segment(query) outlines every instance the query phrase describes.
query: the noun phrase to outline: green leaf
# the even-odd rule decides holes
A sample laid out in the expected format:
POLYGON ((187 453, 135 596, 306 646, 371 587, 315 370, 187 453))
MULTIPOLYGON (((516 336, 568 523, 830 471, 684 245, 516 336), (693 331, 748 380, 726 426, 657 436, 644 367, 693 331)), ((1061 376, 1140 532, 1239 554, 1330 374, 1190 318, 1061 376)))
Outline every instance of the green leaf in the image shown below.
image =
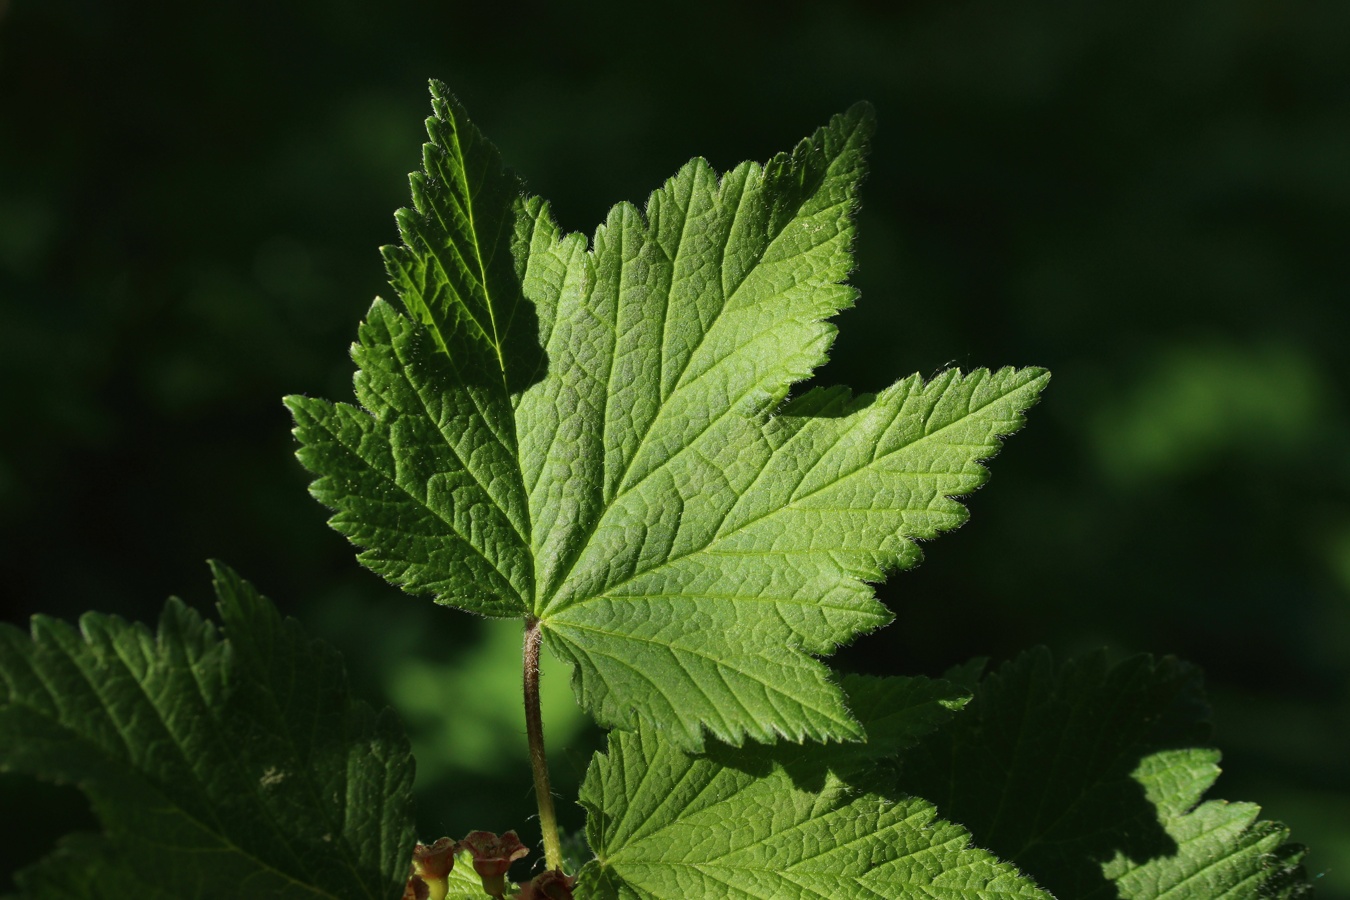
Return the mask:
MULTIPOLYGON (((455 855, 455 863, 447 878, 447 892, 445 900, 482 900, 485 896, 482 879, 474 870, 472 853, 467 850, 455 855)), ((507 880, 508 891, 514 889, 514 883, 507 880)))
POLYGON ((718 742, 708 744, 703 756, 730 767, 766 767, 778 763, 803 784, 818 786, 825 771, 849 775, 872 771, 879 762, 893 758, 947 722, 970 701, 970 690, 943 680, 914 677, 879 677, 846 674, 840 683, 847 694, 851 711, 866 728, 867 740, 863 742, 835 743, 822 746, 785 744, 736 747, 718 742))
POLYGON ((543 371, 534 306, 524 300, 511 246, 521 205, 517 179, 501 170, 500 158, 438 84, 433 84, 435 116, 426 123, 432 140, 424 148, 424 172, 411 175, 414 208, 396 216, 405 246, 383 251, 392 282, 414 322, 377 300, 362 326, 352 355, 358 366, 355 394, 365 409, 301 397, 288 397, 305 466, 320 476, 310 488, 315 497, 337 511, 329 523, 364 549, 361 562, 409 592, 435 594, 438 601, 488 615, 520 617, 532 609, 533 583, 529 515, 518 456, 511 391, 543 371))
MULTIPOLYGON (((971 846, 966 830, 937 818, 932 804, 916 798, 890 798, 876 788, 885 779, 860 762, 854 745, 781 745, 698 757, 683 752, 643 725, 636 733, 612 732, 607 753, 595 756, 580 797, 588 812, 587 836, 597 857, 580 872, 578 898, 827 898, 833 900, 856 898, 1049 898, 1012 867, 971 846)), ((896 752, 952 714, 965 697, 949 684, 911 679, 853 679, 847 685, 868 732, 890 734, 877 754, 896 752)))
MULTIPOLYGON (((735 745, 745 736, 768 742, 781 733, 794 740, 862 737, 825 668, 811 658, 890 620, 866 583, 919 559, 917 540, 962 523, 966 511, 947 496, 972 490, 985 476, 977 461, 996 452, 998 435, 1014 430, 1045 380, 1038 371, 980 371, 965 376, 949 371, 927 385, 914 376, 876 396, 850 400, 845 390, 811 391, 764 426, 734 418, 740 436, 726 439, 720 461, 725 476, 678 474, 662 487, 651 481, 610 515, 621 520, 629 508, 656 510, 671 528, 664 535, 650 524, 635 549, 599 530, 612 555, 595 566, 623 564, 575 598, 557 602, 545 616, 548 646, 577 666, 580 697, 602 722, 632 728, 639 713, 648 716, 684 748, 701 748, 700 725, 735 745)), ((691 466, 709 458, 700 452, 691 466)))
POLYGON ((46 859, 17 876, 25 897, 41 898, 210 897, 397 898, 406 879, 413 839, 409 806, 413 766, 401 728, 389 712, 379 716, 349 696, 339 656, 328 647, 305 637, 293 620, 283 621, 269 602, 226 567, 215 565, 216 588, 224 633, 175 599, 167 604, 156 631, 94 612, 81 617, 79 632, 62 622, 35 616, 31 635, 0 625, 0 768, 77 786, 88 795, 105 833, 68 838, 46 859))
POLYGON ((409 592, 486 615, 538 617, 551 651, 572 665, 577 696, 602 724, 632 729, 645 720, 688 751, 702 747, 706 731, 726 742, 863 738, 828 670, 815 659, 891 619, 868 586, 921 556, 916 543, 962 523, 966 511, 952 499, 978 488, 1001 437, 1017 429, 1049 376, 1037 369, 942 373, 927 385, 916 375, 874 396, 852 397, 845 389, 813 390, 788 402, 789 391, 824 361, 835 331, 828 319, 855 299, 844 280, 852 265, 853 214, 873 114, 861 104, 762 166, 747 162, 719 177, 703 159, 690 162, 649 198, 645 209, 616 205, 590 243, 580 234, 562 235, 542 200, 518 195, 518 183, 453 101, 436 85, 424 175, 413 176, 415 210, 399 213, 405 247, 385 251, 407 317, 378 300, 358 333, 356 394, 361 407, 288 397, 316 497, 336 511, 330 522, 359 546, 363 563, 409 592))
POLYGON ((1201 900, 1303 896, 1310 891, 1301 868, 1302 848, 1287 844, 1287 828, 1256 820, 1260 809, 1251 803, 1199 802, 1218 775, 1218 752, 1207 748, 1206 710, 1197 670, 1174 660, 1137 657, 1110 668, 1101 653, 1056 668, 1044 649, 1027 654, 984 678, 967 710, 904 757, 900 786, 935 803, 941 814, 968 827, 979 843, 1016 864, 1061 898, 1195 898, 1201 900))

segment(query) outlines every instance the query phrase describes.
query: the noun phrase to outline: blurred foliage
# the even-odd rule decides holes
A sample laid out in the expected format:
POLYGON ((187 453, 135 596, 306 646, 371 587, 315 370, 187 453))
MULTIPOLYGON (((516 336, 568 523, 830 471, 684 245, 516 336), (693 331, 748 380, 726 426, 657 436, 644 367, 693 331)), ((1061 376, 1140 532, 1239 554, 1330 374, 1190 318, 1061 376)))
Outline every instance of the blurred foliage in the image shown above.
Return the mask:
MULTIPOLYGON (((395 238, 391 212, 406 201, 405 174, 418 164, 428 77, 443 78, 567 227, 590 229, 614 201, 641 198, 693 154, 721 168, 778 151, 860 97, 872 100, 881 120, 859 228, 859 308, 846 313, 826 379, 877 389, 899 373, 958 365, 1039 364, 1056 373, 1046 400, 994 467, 993 489, 972 499, 973 526, 939 540, 926 563, 885 586, 899 621, 841 653, 844 668, 934 673, 975 653, 1003 658, 1041 642, 1061 656, 1092 647, 1180 654, 1206 668, 1226 764, 1216 795, 1258 801, 1310 845, 1322 897, 1350 898, 1350 384, 1343 343, 1350 332, 1350 166, 1350 5, 1333 1, 1199 0, 1184 3, 786 2, 578 5, 246 0, 226 6, 75 0, 0 1, 0 380, 7 388, 7 423, 0 427, 0 562, 7 619, 96 608, 146 618, 175 590, 204 601, 207 556, 224 559, 345 650, 367 696, 397 703, 425 749, 422 824, 427 837, 504 823, 527 829, 529 779, 496 706, 476 707, 463 686, 505 679, 488 649, 511 642, 490 624, 402 598, 361 569, 305 491, 279 398, 287 391, 345 396, 352 370, 343 352, 383 278, 376 247, 395 238), (484 724, 472 741, 436 717, 470 709, 484 724)), ((26 859, 67 827, 41 813, 81 808, 64 793, 5 780, 1 802, 31 811, 26 859)), ((567 797, 595 739, 553 710, 555 777, 567 797)))

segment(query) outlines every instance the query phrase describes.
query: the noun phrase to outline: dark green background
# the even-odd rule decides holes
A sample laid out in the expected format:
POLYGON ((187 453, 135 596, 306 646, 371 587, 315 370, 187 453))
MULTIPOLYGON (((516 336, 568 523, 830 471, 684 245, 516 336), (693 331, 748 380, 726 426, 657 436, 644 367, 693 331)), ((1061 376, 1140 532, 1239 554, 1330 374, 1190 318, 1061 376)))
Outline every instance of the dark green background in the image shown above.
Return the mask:
MULTIPOLYGON (((972 2, 572 4, 240 0, 230 4, 137 4, 104 0, 0 0, 0 560, 6 619, 98 609, 148 618, 171 592, 207 603, 206 557, 221 557, 346 652, 367 697, 419 705, 408 717, 421 744, 456 748, 427 772, 421 813, 426 837, 484 827, 531 829, 527 772, 508 712, 472 685, 515 679, 515 662, 471 664, 484 623, 401 597, 359 567, 305 490, 280 395, 350 396, 347 343, 384 278, 376 247, 395 239, 392 210, 406 202, 406 173, 418 165, 428 77, 444 79, 566 228, 590 230, 614 201, 640 199, 692 155, 723 168, 784 149, 856 99, 872 100, 880 119, 859 225, 859 308, 847 313, 826 379, 876 389, 901 374, 956 366, 1043 364, 1056 373, 1044 401, 995 464, 992 484, 971 500, 972 523, 933 544, 926 563, 883 588, 899 621, 840 654, 842 668, 930 673, 977 653, 1002 659, 1038 642, 1063 655, 1094 647, 1179 654, 1206 667, 1226 772, 1214 795, 1260 802, 1310 846, 1323 897, 1350 897, 1350 316, 1350 5, 1343 2, 972 2), (453 671, 457 688, 436 699, 437 671, 453 671), (507 743, 478 740, 480 714, 507 743)), ((28 837, 4 849, 17 862, 40 854, 81 810, 77 796, 4 778, 3 811, 28 837)), ((571 792, 596 736, 554 751, 559 789, 571 792)))

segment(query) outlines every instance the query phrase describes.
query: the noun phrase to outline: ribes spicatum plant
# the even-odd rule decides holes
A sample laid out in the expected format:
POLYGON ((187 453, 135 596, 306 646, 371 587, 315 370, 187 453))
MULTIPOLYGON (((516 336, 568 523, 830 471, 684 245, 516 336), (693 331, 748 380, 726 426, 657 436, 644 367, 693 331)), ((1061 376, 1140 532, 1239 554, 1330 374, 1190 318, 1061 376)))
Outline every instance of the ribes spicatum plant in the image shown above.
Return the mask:
POLYGON ((76 628, 38 616, 29 634, 0 628, 0 768, 81 787, 102 824, 102 834, 72 836, 16 878, 25 898, 651 898, 1258 898, 1308 895, 1299 849, 1253 805, 1202 799, 1218 772, 1196 670, 1172 659, 1054 661, 1042 650, 990 669, 976 661, 941 678, 841 676, 824 662, 836 649, 892 619, 871 586, 920 560, 919 545, 966 520, 958 498, 980 487, 1001 440, 1018 429, 1050 377, 1038 368, 960 371, 904 378, 873 396, 808 385, 836 334, 830 318, 857 299, 846 281, 873 111, 857 105, 784 154, 718 174, 701 158, 688 163, 638 206, 618 204, 591 236, 561 230, 543 199, 529 195, 446 90, 435 83, 422 171, 412 175, 412 207, 396 214, 402 242, 383 251, 396 301, 376 300, 356 332, 355 403, 287 397, 312 490, 368 568, 407 593, 478 615, 521 620, 523 699, 538 818, 500 836, 459 822, 461 837, 416 836, 410 815, 413 763, 399 720, 349 696, 340 660, 224 565, 214 565, 219 623, 170 600, 155 630, 90 612, 76 628), (563 857, 539 703, 539 659, 543 647, 569 667, 576 702, 609 732, 581 787, 585 853, 563 857))

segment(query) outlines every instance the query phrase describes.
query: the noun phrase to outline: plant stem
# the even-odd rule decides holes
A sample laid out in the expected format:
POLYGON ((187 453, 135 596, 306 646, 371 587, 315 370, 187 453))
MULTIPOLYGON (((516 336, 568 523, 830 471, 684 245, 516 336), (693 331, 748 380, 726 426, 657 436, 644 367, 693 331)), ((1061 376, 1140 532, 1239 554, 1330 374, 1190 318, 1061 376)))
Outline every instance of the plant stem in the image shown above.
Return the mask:
POLYGON ((562 855, 556 816, 548 771, 540 706, 539 679, 539 654, 542 635, 539 620, 530 616, 526 619, 524 643, 524 701, 528 743, 547 868, 562 870, 562 855))

